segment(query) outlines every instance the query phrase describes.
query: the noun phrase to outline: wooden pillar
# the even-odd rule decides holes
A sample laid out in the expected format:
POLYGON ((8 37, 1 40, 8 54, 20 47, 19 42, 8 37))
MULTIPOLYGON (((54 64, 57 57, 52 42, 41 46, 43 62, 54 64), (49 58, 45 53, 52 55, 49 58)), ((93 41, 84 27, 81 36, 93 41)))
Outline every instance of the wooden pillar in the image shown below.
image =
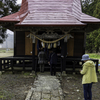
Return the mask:
POLYGON ((33 61, 32 67, 32 71, 36 70, 35 69, 35 43, 33 43, 32 46, 32 63, 33 61))
POLYGON ((14 31, 14 58, 16 55, 16 31, 14 31))
POLYGON ((32 37, 33 41, 32 42, 32 72, 35 73, 35 37, 32 37))
POLYGON ((14 65, 14 59, 11 59, 11 66, 12 74, 14 74, 14 67, 13 69, 14 65))
POLYGON ((65 75, 66 67, 66 63, 67 51, 67 42, 64 42, 64 40, 61 40, 61 52, 62 64, 62 71, 65 75))
POLYGON ((0 76, 2 73, 2 59, 0 59, 0 76))
POLYGON ((84 45, 83 50, 84 48, 83 53, 84 54, 85 54, 85 50, 86 44, 86 33, 84 33, 84 42, 83 47, 84 45))

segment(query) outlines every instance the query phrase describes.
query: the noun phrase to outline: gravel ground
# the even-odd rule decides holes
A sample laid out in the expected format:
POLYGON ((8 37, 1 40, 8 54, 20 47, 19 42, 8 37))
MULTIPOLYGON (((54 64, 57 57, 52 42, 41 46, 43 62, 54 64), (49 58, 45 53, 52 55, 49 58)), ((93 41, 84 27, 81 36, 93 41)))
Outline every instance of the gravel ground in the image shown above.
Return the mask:
MULTIPOLYGON (((13 74, 10 72, 7 72, 3 73, 3 75, 0 75, 0 100, 25 100, 25 98, 27 94, 29 89, 33 86, 34 82, 34 76, 30 75, 30 72, 20 73, 22 72, 17 72, 14 74, 13 74)), ((67 76, 66 77, 62 77, 62 87, 64 92, 65 100, 83 100, 83 88, 81 82, 82 76, 79 74, 74 74, 76 75, 71 74, 67 74, 67 76)), ((98 83, 94 84, 93 85, 92 89, 93 99, 91 100, 100 100, 100 74, 98 74, 98 79, 99 79, 98 83)), ((0 57, 12 56, 13 54, 12 52, 8 53, 10 52, 5 53, 1 52, 3 53, 0 53, 0 57)), ((99 69, 100 71, 100 66, 99 69)))
POLYGON ((0 76, 0 100, 25 100, 25 98, 27 94, 29 89, 30 89, 34 82, 34 76, 31 76, 29 72, 23 73, 25 74, 20 73, 16 72, 18 73, 13 74, 10 72, 6 72, 0 76))
MULTIPOLYGON (((76 75, 70 74, 68 74, 67 77, 64 77, 62 78, 63 82, 62 80, 63 84, 63 89, 65 96, 65 100, 84 100, 83 95, 83 88, 81 80, 82 80, 82 76, 79 74, 74 74, 76 75)), ((98 74, 98 83, 94 84, 93 83, 92 89, 92 93, 93 95, 92 98, 93 96, 92 100, 100 100, 100 74, 98 74)))
MULTIPOLYGON (((27 72, 26 72, 22 74, 23 73, 18 73, 18 72, 14 74, 13 74, 10 72, 5 72, 4 74, 0 76, 0 100, 25 100, 25 98, 27 94, 29 89, 33 86, 34 82, 34 79, 36 77, 29 74, 31 73, 27 72)), ((64 92, 65 100, 83 100, 83 88, 81 82, 81 78, 83 77, 79 74, 74 74, 76 75, 71 74, 67 74, 67 76, 66 77, 62 77, 62 87, 64 92)), ((95 84, 93 84, 92 90, 93 96, 93 100, 100 100, 100 74, 98 74, 98 76, 99 82, 95 84)))

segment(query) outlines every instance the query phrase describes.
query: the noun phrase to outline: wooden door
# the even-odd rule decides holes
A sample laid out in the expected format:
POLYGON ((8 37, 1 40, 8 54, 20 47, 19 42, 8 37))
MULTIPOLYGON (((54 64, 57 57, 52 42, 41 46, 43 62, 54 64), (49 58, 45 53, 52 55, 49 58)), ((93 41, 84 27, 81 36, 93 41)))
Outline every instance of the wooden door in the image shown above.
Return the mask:
MULTIPOLYGON (((73 56, 74 54, 74 38, 70 38, 69 40, 68 38, 67 47, 67 54, 68 52, 67 56, 73 56)), ((74 37, 74 36, 73 32, 71 35, 74 37)))
POLYGON ((32 55, 32 39, 28 38, 27 35, 31 34, 29 32, 25 32, 25 55, 32 55))
MULTIPOLYGON (((30 34, 29 32, 26 32, 25 35, 25 55, 32 55, 32 39, 31 39, 26 36, 30 34)), ((37 39, 35 39, 35 55, 37 55, 37 39)))

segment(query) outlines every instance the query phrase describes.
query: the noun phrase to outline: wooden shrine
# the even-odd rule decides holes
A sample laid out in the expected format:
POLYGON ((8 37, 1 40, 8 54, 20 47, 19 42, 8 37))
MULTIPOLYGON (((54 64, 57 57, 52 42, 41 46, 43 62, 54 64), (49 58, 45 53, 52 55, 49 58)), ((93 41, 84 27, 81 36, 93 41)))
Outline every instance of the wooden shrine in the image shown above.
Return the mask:
MULTIPOLYGON (((22 67, 24 71, 26 66, 27 67, 31 67, 31 71, 36 71, 38 65, 37 64, 37 56, 38 52, 37 48, 38 40, 42 42, 43 44, 43 48, 45 48, 45 44, 47 46, 48 50, 55 48, 57 49, 58 59, 58 65, 60 69, 61 73, 62 72, 66 71, 66 69, 71 68, 74 73, 76 68, 81 68, 81 57, 85 52, 85 45, 86 33, 88 30, 88 28, 92 28, 94 31, 94 26, 98 26, 100 24, 100 20, 91 16, 82 13, 81 5, 81 1, 79 0, 22 0, 22 2, 21 7, 19 11, 13 14, 0 18, 0 25, 14 32, 14 56, 12 57, 0 58, 0 69, 1 71, 11 67, 12 71, 14 70, 13 66, 17 66, 22 67)), ((98 60, 92 60, 96 62, 96 70, 98 70, 98 60)))

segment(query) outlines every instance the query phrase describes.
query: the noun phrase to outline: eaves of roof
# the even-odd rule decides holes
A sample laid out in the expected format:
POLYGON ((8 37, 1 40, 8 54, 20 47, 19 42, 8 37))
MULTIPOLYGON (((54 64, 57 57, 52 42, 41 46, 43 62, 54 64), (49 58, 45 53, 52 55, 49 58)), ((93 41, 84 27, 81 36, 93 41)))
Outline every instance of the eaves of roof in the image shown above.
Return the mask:
POLYGON ((44 1, 38 0, 22 0, 22 3, 20 11, 16 13, 0 18, 0 22, 16 22, 15 25, 16 26, 83 26, 88 24, 89 23, 100 23, 100 19, 95 18, 91 16, 87 15, 83 13, 82 14, 80 0, 42 0, 44 1))
POLYGON ((19 12, 13 14, 0 18, 0 22, 20 22, 20 19, 18 15, 19 12))
POLYGON ((81 16, 80 21, 84 23, 100 23, 100 19, 96 18, 86 14, 82 13, 81 16))

